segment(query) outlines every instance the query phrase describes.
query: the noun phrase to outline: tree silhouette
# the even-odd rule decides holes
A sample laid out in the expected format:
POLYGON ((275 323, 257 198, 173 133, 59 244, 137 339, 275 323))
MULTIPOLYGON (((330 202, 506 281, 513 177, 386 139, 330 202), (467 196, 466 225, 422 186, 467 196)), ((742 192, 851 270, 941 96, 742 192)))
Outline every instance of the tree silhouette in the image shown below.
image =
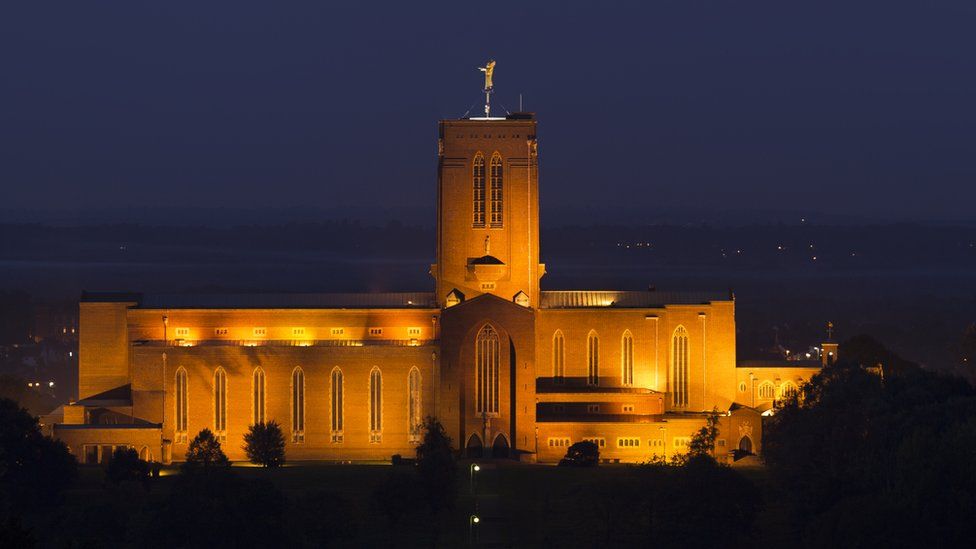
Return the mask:
POLYGON ((280 426, 275 420, 269 422, 253 424, 244 436, 244 449, 248 458, 252 463, 261 465, 265 467, 278 467, 285 462, 285 440, 280 426))
POLYGON ((429 415, 424 421, 424 435, 422 443, 417 447, 417 465, 427 502, 434 513, 446 508, 453 508, 457 495, 457 476, 458 472, 450 438, 439 421, 429 415))
POLYGON ((198 469, 202 469, 204 473, 208 473, 215 468, 223 468, 230 465, 229 461, 223 452, 220 444, 213 432, 206 428, 199 432, 197 436, 190 442, 186 455, 186 460, 183 466, 184 471, 193 471, 198 469))

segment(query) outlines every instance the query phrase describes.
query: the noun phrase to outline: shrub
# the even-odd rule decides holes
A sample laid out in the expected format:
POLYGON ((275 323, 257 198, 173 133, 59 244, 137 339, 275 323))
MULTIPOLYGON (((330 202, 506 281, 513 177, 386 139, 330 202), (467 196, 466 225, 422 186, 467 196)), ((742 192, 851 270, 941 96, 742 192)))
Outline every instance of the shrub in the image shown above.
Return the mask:
POLYGON ((559 463, 560 466, 570 466, 587 467, 596 466, 599 462, 599 448, 593 441, 582 441, 574 444, 569 447, 565 456, 559 463))
POLYGON ((193 439, 189 445, 186 455, 186 461, 183 466, 184 472, 190 472, 202 468, 203 472, 208 472, 214 468, 223 468, 230 465, 229 461, 223 452, 219 442, 211 431, 205 428, 193 439))
POLYGON ((117 485, 124 481, 134 481, 143 483, 144 486, 148 488, 148 483, 150 476, 150 464, 140 459, 136 450, 132 448, 118 447, 113 453, 105 468, 106 479, 113 484, 117 485))
POLYGON ((285 462, 285 440, 281 429, 278 423, 273 420, 269 422, 254 424, 244 436, 245 444, 243 448, 249 460, 253 463, 268 467, 278 467, 285 462))

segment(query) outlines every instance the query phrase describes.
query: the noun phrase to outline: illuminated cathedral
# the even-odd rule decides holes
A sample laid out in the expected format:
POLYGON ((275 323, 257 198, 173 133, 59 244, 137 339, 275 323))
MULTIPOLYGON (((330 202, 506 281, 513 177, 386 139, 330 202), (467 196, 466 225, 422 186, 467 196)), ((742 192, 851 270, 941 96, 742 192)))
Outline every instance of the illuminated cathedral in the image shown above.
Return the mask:
MULTIPOLYGON (((731 293, 601 290, 545 291, 539 285, 547 270, 540 258, 538 122, 531 112, 492 116, 439 122, 436 203, 436 259, 430 267, 434 290, 409 293, 174 295, 84 293, 80 305, 79 398, 47 418, 47 426, 84 464, 105 461, 117 445, 136 448, 144 458, 166 463, 183 460, 189 442, 204 427, 214 431, 231 460, 244 460, 243 437, 252 424, 274 420, 283 427, 288 460, 389 460, 394 454, 411 455, 421 438, 422 418, 432 415, 442 423, 461 454, 546 463, 557 462, 573 442, 594 441, 604 461, 634 462, 686 452, 689 440, 714 410, 719 416, 716 458, 762 452, 762 414, 820 368, 820 362, 740 363, 736 361, 735 301, 731 293)), ((837 347, 825 344, 824 357, 832 356, 837 347)))

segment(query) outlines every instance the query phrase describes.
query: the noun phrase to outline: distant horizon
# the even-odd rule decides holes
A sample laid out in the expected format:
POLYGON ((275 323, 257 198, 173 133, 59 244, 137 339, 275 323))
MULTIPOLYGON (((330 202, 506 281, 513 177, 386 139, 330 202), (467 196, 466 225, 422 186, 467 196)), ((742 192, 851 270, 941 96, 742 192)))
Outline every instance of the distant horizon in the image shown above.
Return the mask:
MULTIPOLYGON (((129 224, 180 226, 229 227, 244 225, 277 225, 290 223, 349 222, 381 227, 393 223, 424 227, 435 227, 433 204, 429 207, 407 207, 349 206, 338 208, 322 208, 306 206, 282 207, 218 207, 192 206, 180 207, 150 206, 89 209, 22 209, 0 208, 0 224, 38 224, 55 226, 129 224)), ((810 210, 773 210, 740 208, 723 210, 693 209, 675 209, 667 211, 643 211, 636 209, 603 211, 597 207, 573 209, 542 205, 543 228, 578 226, 704 225, 741 226, 774 224, 855 226, 860 225, 912 224, 946 226, 970 226, 976 224, 976 213, 970 218, 936 218, 921 216, 858 216, 810 210)))

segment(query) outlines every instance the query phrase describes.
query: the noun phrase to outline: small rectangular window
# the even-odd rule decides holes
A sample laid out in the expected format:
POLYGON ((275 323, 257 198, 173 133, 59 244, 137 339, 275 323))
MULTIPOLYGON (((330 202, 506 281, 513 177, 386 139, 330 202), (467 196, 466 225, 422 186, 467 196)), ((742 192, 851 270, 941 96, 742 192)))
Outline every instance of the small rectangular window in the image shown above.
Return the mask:
POLYGON ((588 413, 597 413, 601 410, 599 404, 589 404, 588 403, 587 408, 588 413))
POLYGON ((562 448, 571 446, 569 437, 550 437, 548 440, 548 446, 552 448, 562 448))
POLYGON ((676 451, 687 451, 688 446, 690 442, 690 437, 675 437, 673 440, 673 446, 676 451))
POLYGON ((411 336, 420 336, 422 332, 420 327, 409 327, 408 330, 408 335, 411 336))
POLYGON ((252 332, 255 337, 263 337, 267 335, 267 328, 261 327, 255 327, 252 332))
POLYGON ((225 336, 229 334, 229 329, 227 328, 215 328, 214 333, 215 336, 225 336))
POLYGON ((305 329, 303 328, 293 328, 292 331, 292 336, 296 336, 301 337, 305 335, 305 329))
POLYGON ((372 327, 374 328, 369 328, 368 332, 370 336, 379 336, 383 335, 383 328, 382 328, 372 327))
POLYGON ((600 448, 604 448, 606 445, 606 439, 599 437, 592 437, 590 438, 583 438, 584 441, 592 442, 600 448))
POLYGON ((635 408, 633 405, 623 405, 623 412, 634 412, 635 408))
POLYGON ((617 438, 617 446, 620 448, 632 448, 640 446, 640 438, 626 437, 624 438, 617 438))
POLYGON ((186 327, 177 327, 175 330, 175 335, 178 337, 185 337, 189 336, 190 332, 190 329, 186 327))
POLYGON ((344 334, 344 328, 331 328, 331 335, 334 336, 340 336, 344 334))
POLYGON ((724 439, 718 439, 717 442, 717 446, 721 448, 727 447, 726 446, 726 440, 724 439))
POLYGON ((496 286, 494 282, 488 282, 486 283, 482 283, 481 286, 481 290, 484 291, 492 291, 496 289, 496 286))

